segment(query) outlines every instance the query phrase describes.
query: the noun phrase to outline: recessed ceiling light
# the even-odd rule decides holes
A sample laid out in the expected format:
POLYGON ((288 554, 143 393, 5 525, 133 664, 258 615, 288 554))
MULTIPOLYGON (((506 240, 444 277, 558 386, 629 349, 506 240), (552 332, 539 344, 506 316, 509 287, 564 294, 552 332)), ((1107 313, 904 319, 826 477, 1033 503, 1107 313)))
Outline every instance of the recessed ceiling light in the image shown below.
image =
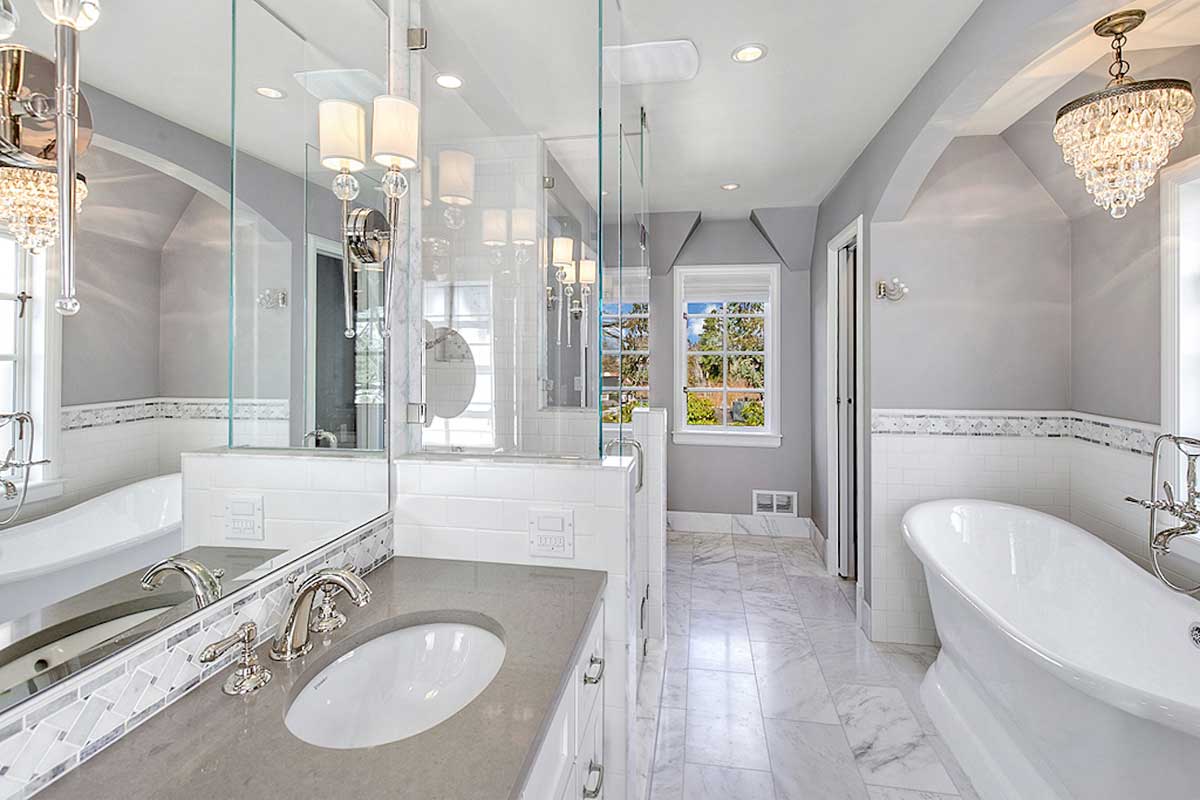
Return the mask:
POLYGON ((720 189, 731 192, 740 189, 740 184, 733 182, 727 183, 721 185, 720 189))
POLYGON ((450 73, 440 73, 435 78, 435 82, 441 87, 447 89, 459 89, 464 85, 464 81, 460 76, 450 73))
POLYGON ((283 99, 287 96, 285 92, 277 88, 265 86, 255 88, 256 93, 261 96, 268 99, 275 100, 283 99))
POLYGON ((765 45, 756 43, 748 43, 739 46, 733 51, 731 56, 734 61, 738 63, 751 63, 763 59, 767 53, 767 49, 765 45))

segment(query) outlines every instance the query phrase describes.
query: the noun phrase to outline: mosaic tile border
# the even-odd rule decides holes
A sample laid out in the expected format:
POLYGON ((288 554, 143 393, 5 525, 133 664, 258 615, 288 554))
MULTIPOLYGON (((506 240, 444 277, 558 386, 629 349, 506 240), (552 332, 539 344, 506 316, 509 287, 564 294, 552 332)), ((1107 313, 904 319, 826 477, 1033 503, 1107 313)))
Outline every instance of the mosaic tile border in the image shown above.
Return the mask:
MULTIPOLYGON (((217 399, 146 398, 126 402, 63 407, 61 414, 61 429, 65 431, 115 425, 155 419, 225 420, 229 418, 229 404, 225 401, 217 399)), ((271 420, 288 421, 290 413, 289 400, 240 400, 235 403, 234 418, 241 420, 271 420)))
POLYGON ((1037 412, 1002 414, 967 412, 912 412, 872 410, 871 431, 876 434, 903 435, 1055 438, 1071 438, 1142 455, 1150 455, 1158 432, 1155 427, 1116 419, 1083 416, 1075 412, 1037 412))
POLYGON ((354 530, 309 556, 304 562, 287 565, 268 575, 255 592, 233 594, 198 614, 193 614, 96 668, 85 671, 35 699, 0 715, 0 800, 25 800, 73 768, 80 765, 232 663, 237 654, 232 651, 216 663, 203 666, 197 661, 199 651, 246 622, 256 622, 261 644, 270 638, 282 614, 288 590, 286 579, 293 574, 303 575, 325 566, 350 567, 364 575, 389 560, 393 553, 393 529, 390 515, 354 530))

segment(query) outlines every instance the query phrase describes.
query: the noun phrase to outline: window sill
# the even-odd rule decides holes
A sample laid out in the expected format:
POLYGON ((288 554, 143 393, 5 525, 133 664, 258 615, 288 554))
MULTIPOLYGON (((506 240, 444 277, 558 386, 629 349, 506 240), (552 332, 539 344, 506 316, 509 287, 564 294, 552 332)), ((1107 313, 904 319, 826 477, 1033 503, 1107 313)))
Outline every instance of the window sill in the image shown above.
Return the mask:
POLYGON ((781 446, 781 435, 776 433, 761 432, 707 431, 683 430, 675 430, 672 434, 672 442, 677 445, 689 445, 712 446, 777 448, 781 446))
MULTIPOLYGON (((26 504, 39 502, 61 496, 64 492, 64 481, 60 480, 46 480, 48 481, 30 482, 25 500, 26 504)), ((19 498, 11 500, 4 499, 2 490, 0 490, 0 510, 13 508, 17 503, 19 498)), ((21 484, 17 481, 17 487, 19 492, 21 484)))

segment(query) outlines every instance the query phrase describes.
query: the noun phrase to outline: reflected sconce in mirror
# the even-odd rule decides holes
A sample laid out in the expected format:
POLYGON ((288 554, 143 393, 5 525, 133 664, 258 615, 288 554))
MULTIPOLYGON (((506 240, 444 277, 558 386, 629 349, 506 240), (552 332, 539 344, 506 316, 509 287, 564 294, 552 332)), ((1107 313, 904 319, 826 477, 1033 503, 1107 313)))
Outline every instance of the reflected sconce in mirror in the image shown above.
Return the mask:
POLYGON ((537 243, 536 217, 534 209, 524 208, 515 208, 511 214, 511 236, 518 265, 524 265, 529 263, 532 249, 537 243))
POLYGON ((445 224, 452 230, 461 230, 465 224, 465 214, 463 209, 473 204, 475 189, 475 157, 469 153, 458 150, 443 150, 439 153, 438 170, 438 192, 439 200, 448 207, 444 211, 445 224))
MULTIPOLYGON (((555 269, 555 278, 558 288, 557 298, 553 293, 553 287, 547 287, 547 297, 548 307, 553 307, 557 302, 556 341, 556 346, 562 347, 563 313, 565 304, 567 269, 574 273, 574 249, 575 243, 572 237, 559 236, 553 238, 551 246, 551 264, 555 269)), ((573 276, 570 283, 574 283, 573 276)))
POLYGON ((580 298, 573 304, 571 309, 573 317, 580 320, 580 338, 582 347, 587 347, 588 329, 589 299, 597 279, 597 261, 590 259, 581 259, 578 264, 578 272, 577 276, 580 287, 580 298))
POLYGON ((366 166, 365 110, 357 103, 339 99, 323 100, 318 107, 319 149, 322 166, 338 172, 332 184, 333 193, 342 203, 341 226, 343 256, 344 336, 355 338, 353 279, 354 263, 383 265, 384 289, 382 336, 390 337, 394 262, 400 248, 390 246, 399 241, 400 201, 408 194, 409 182, 403 171, 417 167, 419 140, 419 111, 417 106, 406 98, 381 94, 373 101, 372 160, 387 169, 380 184, 387 202, 387 216, 374 209, 352 207, 352 201, 359 196, 360 186, 353 174, 366 166))
MULTIPOLYGON (((564 308, 568 309, 573 319, 575 315, 577 301, 574 298, 574 285, 577 279, 577 267, 575 263, 571 263, 561 267, 557 276, 558 281, 562 287, 564 298, 559 305, 559 322, 561 327, 563 316, 562 312, 564 308)), ((566 345, 569 349, 572 345, 572 326, 568 320, 566 327, 566 345)))
POLYGON ((482 245, 489 250, 489 260, 493 266, 499 266, 503 260, 503 250, 508 244, 508 212, 503 209, 486 209, 482 212, 481 224, 482 245))
POLYGON ((876 285, 876 299, 882 300, 886 299, 895 302, 902 300, 909 292, 909 287, 897 278, 893 278, 890 283, 886 281, 880 280, 876 285))
MULTIPOLYGON (((57 241, 62 291, 54 306, 58 313, 69 317, 81 309, 76 293, 75 252, 76 217, 87 194, 86 181, 77 173, 77 158, 88 149, 92 136, 92 120, 87 100, 79 91, 79 33, 93 26, 100 16, 100 0, 37 0, 38 9, 55 27, 55 58, 54 63, 18 45, 0 45, 0 217, 22 248, 38 254, 57 241)), ((16 10, 6 3, 0 9, 0 29, 10 36, 17 23, 16 10)))

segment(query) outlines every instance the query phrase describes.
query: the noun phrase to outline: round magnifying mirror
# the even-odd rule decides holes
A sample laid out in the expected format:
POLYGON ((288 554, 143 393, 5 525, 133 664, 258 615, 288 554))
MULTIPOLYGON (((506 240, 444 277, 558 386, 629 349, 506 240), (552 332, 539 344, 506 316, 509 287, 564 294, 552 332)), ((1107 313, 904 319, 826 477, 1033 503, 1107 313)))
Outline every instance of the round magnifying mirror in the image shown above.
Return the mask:
POLYGON ((426 341, 426 378, 428 411, 427 425, 431 424, 434 417, 449 419, 459 416, 465 412, 474 394, 476 379, 476 367, 470 346, 458 331, 445 327, 436 327, 426 341))

